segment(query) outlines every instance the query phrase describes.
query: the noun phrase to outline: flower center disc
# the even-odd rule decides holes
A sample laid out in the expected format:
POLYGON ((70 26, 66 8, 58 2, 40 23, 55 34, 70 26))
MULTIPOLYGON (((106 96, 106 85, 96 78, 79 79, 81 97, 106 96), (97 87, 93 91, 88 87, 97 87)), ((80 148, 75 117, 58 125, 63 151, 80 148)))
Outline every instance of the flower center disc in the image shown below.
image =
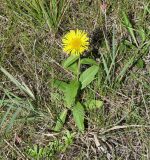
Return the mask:
POLYGON ((71 45, 73 49, 79 49, 81 46, 81 40, 78 38, 76 38, 71 41, 71 45))

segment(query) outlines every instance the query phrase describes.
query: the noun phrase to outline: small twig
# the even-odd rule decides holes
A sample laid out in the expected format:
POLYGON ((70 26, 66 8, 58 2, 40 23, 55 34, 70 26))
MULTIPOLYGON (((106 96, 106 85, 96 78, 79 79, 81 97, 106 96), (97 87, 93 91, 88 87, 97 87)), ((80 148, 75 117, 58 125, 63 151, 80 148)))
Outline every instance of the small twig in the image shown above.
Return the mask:
POLYGON ((60 134, 58 133, 46 133, 48 134, 44 133, 42 135, 44 136, 56 138, 54 137, 60 134))
POLYGON ((106 130, 107 131, 105 131, 100 134, 104 134, 109 132, 118 130, 122 129, 133 128, 145 128, 150 129, 150 126, 142 125, 125 125, 121 126, 115 126, 111 128, 106 130))
POLYGON ((54 60, 55 59, 49 58, 51 59, 50 62, 50 63, 54 63, 55 64, 62 69, 71 76, 74 77, 74 75, 66 69, 62 67, 59 63, 54 60))
POLYGON ((148 110, 145 100, 141 86, 140 85, 140 89, 142 96, 143 102, 145 107, 147 118, 148 116, 149 123, 150 121, 150 119, 148 110))
POLYGON ((5 16, 0 15, 0 19, 4 19, 4 20, 8 21, 8 18, 4 17, 5 16))
POLYGON ((5 139, 4 138, 5 143, 11 148, 19 155, 25 160, 28 160, 28 157, 27 159, 23 153, 21 153, 21 151, 17 148, 16 148, 12 145, 5 139))

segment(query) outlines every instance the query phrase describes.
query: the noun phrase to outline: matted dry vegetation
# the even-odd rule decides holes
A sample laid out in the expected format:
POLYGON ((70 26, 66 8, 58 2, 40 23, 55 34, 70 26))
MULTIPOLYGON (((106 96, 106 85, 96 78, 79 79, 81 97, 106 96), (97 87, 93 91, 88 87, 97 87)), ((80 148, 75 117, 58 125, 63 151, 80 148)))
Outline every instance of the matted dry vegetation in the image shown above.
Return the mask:
MULTIPOLYGON (((82 159, 97 160, 150 160, 150 53, 149 49, 150 45, 150 4, 148 0, 130 0, 114 1, 108 0, 104 2, 100 0, 61 0, 43 1, 49 6, 42 8, 42 1, 38 0, 28 1, 16 0, 0 0, 0 67, 2 67, 0 73, 0 159, 4 160, 21 159, 50 159, 78 160, 82 159), (84 133, 79 132, 72 117, 72 113, 68 114, 66 122, 60 132, 55 132, 53 129, 56 123, 59 113, 66 107, 63 101, 63 93, 53 86, 52 81, 57 79, 69 82, 74 76, 72 72, 62 67, 62 61, 66 59, 67 55, 62 52, 62 36, 72 29, 86 30, 90 38, 90 48, 81 56, 93 58, 99 65, 99 72, 95 79, 79 96, 80 101, 84 101, 91 98, 103 101, 104 105, 100 108, 96 108, 92 110, 86 110, 85 119, 85 129, 84 133), (57 13, 52 15, 50 11, 51 2, 58 3, 57 13), (115 59, 111 58, 111 54, 115 54, 115 59), (34 2, 40 6, 33 5, 34 2), (111 71, 106 71, 108 67, 111 71), (122 13, 126 13, 125 17, 122 13), (129 26, 128 22, 132 23, 129 26)), ((88 65, 84 65, 82 70, 86 69, 88 65)))

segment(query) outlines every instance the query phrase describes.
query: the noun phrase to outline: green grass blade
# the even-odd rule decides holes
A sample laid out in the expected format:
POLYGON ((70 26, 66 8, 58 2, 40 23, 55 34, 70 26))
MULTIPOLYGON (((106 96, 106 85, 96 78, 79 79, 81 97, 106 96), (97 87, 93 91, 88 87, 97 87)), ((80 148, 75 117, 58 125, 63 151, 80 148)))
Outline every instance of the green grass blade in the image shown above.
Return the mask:
POLYGON ((134 32, 134 30, 130 21, 129 22, 129 18, 128 18, 126 13, 124 12, 122 12, 123 22, 123 23, 128 30, 133 40, 137 47, 138 47, 138 45, 134 32))
POLYGON ((2 119, 1 118, 0 128, 1 128, 6 120, 8 115, 10 112, 10 111, 13 107, 14 106, 10 106, 7 110, 2 119))
POLYGON ((132 57, 131 57, 129 61, 125 64, 123 68, 119 74, 116 79, 119 83, 120 82, 127 71, 132 65, 135 59, 135 56, 134 56, 132 57))
POLYGON ((106 74, 106 79, 108 79, 110 83, 110 78, 109 69, 107 63, 103 54, 101 54, 103 66, 104 66, 104 70, 106 74))
POLYGON ((18 108, 17 109, 11 118, 8 125, 6 129, 6 132, 8 132, 12 127, 14 123, 16 118, 21 111, 22 109, 20 107, 18 108))
POLYGON ((12 82, 21 90, 28 94, 31 98, 35 99, 34 95, 33 94, 30 89, 26 86, 24 82, 22 84, 18 82, 15 78, 2 67, 0 69, 12 82))
MULTIPOLYGON (((52 22, 51 18, 50 18, 48 13, 46 9, 45 8, 45 2, 44 4, 43 0, 39 0, 40 7, 41 7, 44 18, 49 28, 51 29, 52 27, 53 22, 52 22)), ((46 8, 48 8, 47 6, 46 8)))
POLYGON ((58 4, 56 3, 60 3, 56 1, 58 0, 51 0, 50 2, 51 16, 52 20, 53 18, 54 26, 58 25, 57 24, 57 18, 58 10, 57 6, 58 4))

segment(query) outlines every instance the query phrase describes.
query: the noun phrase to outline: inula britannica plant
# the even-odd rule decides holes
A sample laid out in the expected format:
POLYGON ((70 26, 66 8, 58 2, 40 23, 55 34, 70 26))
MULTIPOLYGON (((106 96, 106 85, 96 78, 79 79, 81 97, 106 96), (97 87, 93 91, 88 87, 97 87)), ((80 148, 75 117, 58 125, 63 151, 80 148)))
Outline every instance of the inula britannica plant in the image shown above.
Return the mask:
POLYGON ((76 29, 77 30, 72 30, 67 33, 62 39, 62 43, 63 51, 69 55, 69 56, 63 63, 63 67, 67 69, 68 71, 72 73, 74 78, 71 81, 67 82, 56 80, 54 80, 54 86, 60 89, 64 94, 64 102, 66 107, 59 116, 56 125, 54 129, 55 131, 59 131, 63 126, 66 120, 66 119, 68 111, 69 109, 72 113, 75 123, 79 130, 83 132, 85 129, 84 123, 85 115, 85 109, 87 108, 91 108, 91 109, 96 107, 98 108, 102 106, 104 102, 92 99, 89 99, 85 102, 84 102, 78 98, 81 93, 81 90, 85 89, 91 82, 95 79, 99 69, 98 63, 94 60, 90 58, 84 58, 80 56, 84 53, 84 51, 88 50, 89 44, 89 39, 88 34, 84 31, 83 31, 76 29), (85 69, 87 70, 81 71, 81 65, 88 65, 89 67, 85 69))

